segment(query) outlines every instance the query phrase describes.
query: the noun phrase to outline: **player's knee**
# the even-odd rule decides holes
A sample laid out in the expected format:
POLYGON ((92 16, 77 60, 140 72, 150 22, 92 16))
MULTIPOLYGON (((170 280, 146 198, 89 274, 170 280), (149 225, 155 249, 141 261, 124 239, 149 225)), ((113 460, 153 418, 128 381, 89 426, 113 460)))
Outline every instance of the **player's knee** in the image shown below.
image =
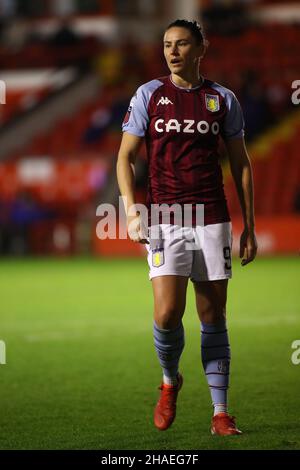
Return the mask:
POLYGON ((166 306, 161 308, 155 312, 155 321, 157 326, 162 329, 174 329, 178 327, 181 322, 182 314, 182 313, 179 309, 175 307, 166 306))
POLYGON ((226 310, 225 306, 218 306, 212 305, 210 304, 205 307, 198 310, 199 315, 200 319, 203 323, 212 324, 218 323, 218 322, 226 320, 226 310))

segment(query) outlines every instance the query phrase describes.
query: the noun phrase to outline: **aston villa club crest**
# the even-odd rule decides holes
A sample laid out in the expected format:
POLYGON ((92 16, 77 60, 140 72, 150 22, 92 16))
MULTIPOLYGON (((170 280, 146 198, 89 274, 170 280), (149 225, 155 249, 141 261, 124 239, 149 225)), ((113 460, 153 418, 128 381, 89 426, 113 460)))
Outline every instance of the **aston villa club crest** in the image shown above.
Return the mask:
POLYGON ((229 365, 228 360, 222 360, 218 361, 218 372, 221 373, 225 374, 229 372, 229 365))
POLYGON ((153 267, 159 267, 163 265, 164 263, 164 251, 160 249, 161 250, 153 250, 152 255, 152 263, 153 267))
POLYGON ((219 111, 220 107, 219 100, 219 96, 217 95, 205 94, 205 98, 206 106, 207 109, 212 112, 216 112, 219 111))

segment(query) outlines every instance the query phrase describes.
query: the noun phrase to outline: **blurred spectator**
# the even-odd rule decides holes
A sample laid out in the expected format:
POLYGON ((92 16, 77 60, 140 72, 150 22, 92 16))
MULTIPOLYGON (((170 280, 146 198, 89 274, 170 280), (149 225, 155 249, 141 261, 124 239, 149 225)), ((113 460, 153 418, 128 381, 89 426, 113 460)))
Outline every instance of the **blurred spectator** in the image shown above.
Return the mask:
POLYGON ((10 209, 11 205, 9 201, 3 200, 3 202, 0 198, 0 254, 5 253, 7 253, 9 249, 10 235, 10 209))
POLYGON ((6 20, 10 18, 16 14, 16 0, 0 0, 0 19, 2 20, 6 20))
POLYGON ((25 19, 20 18, 16 18, 12 21, 6 23, 2 30, 1 43, 2 46, 6 47, 13 53, 17 52, 23 48, 27 42, 30 31, 30 27, 28 23, 25 19))
POLYGON ((300 186, 299 186, 296 192, 293 204, 293 208, 295 211, 296 212, 300 214, 300 186))
POLYGON ((61 46, 71 46, 78 45, 81 41, 81 36, 75 32, 72 26, 71 19, 69 18, 64 18, 61 22, 59 27, 53 35, 49 39, 49 43, 54 46, 60 47, 61 46))
POLYGON ((47 11, 47 2, 43 2, 39 0, 17 0, 17 11, 19 15, 29 17, 35 17, 44 15, 47 11))
POLYGON ((76 0, 76 4, 77 10, 80 14, 88 14, 92 13, 99 12, 99 10, 105 2, 97 0, 76 0))
POLYGON ((134 0, 126 0, 128 1, 120 0, 115 0, 115 6, 116 14, 122 17, 123 16, 135 16, 137 12, 137 8, 136 1, 134 0))
POLYGON ((119 84, 123 80, 122 77, 123 58, 122 51, 117 47, 108 47, 106 50, 102 51, 101 55, 99 55, 96 61, 96 67, 102 82, 103 86, 114 86, 119 84))
POLYGON ((56 16, 58 16, 65 17, 65 16, 74 14, 76 9, 76 4, 75 0, 52 0, 50 3, 51 12, 56 16))
POLYGON ((30 193, 22 192, 12 201, 0 201, 0 253, 5 254, 26 254, 30 252, 30 231, 33 224, 42 220, 49 219, 54 214, 38 204, 34 199, 30 193))
POLYGON ((244 77, 244 80, 240 94, 242 107, 245 119, 245 125, 247 141, 250 141, 259 134, 265 130, 268 125, 272 124, 272 115, 269 110, 268 103, 266 99, 266 95, 261 83, 259 81, 254 71, 247 71, 244 77))
POLYGON ((13 202, 11 208, 10 220, 11 224, 11 251, 15 254, 24 254, 29 252, 29 233, 30 225, 35 221, 40 219, 43 215, 43 211, 41 211, 29 193, 24 192, 19 194, 17 198, 13 202))
POLYGON ((99 142, 106 133, 109 127, 112 118, 112 114, 109 108, 103 107, 104 108, 99 108, 92 113, 91 119, 89 124, 87 128, 84 132, 82 139, 83 144, 90 144, 95 142, 99 142))
POLYGON ((143 49, 139 44, 138 48, 134 37, 127 35, 122 44, 121 51, 122 51, 123 67, 122 75, 126 74, 126 80, 128 80, 132 77, 136 78, 138 84, 142 80, 147 79, 145 72, 145 63, 149 60, 148 56, 143 55, 143 49))
POLYGON ((276 81, 276 78, 273 83, 272 83, 267 87, 266 94, 270 110, 276 121, 280 120, 291 104, 290 97, 290 91, 282 82, 276 81))
POLYGON ((122 123, 127 112, 130 100, 132 95, 137 89, 132 90, 126 87, 124 89, 120 89, 116 91, 113 103, 112 102, 111 110, 112 114, 111 125, 112 130, 118 131, 121 127, 122 123))
POLYGON ((225 35, 232 35, 241 34, 248 26, 249 22, 247 12, 247 5, 243 2, 236 0, 216 0, 202 8, 202 15, 201 13, 204 28, 207 33, 211 33, 225 35))

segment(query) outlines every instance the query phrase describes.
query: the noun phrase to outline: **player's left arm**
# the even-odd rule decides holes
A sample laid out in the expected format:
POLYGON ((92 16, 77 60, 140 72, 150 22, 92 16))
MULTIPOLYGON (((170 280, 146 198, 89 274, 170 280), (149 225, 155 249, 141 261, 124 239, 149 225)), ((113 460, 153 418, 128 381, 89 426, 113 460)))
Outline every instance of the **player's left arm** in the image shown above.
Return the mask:
POLYGON ((244 138, 237 138, 227 139, 225 142, 229 157, 231 171, 237 191, 244 220, 244 229, 241 235, 240 242, 240 252, 239 254, 242 259, 241 265, 243 266, 254 260, 257 252, 257 243, 255 233, 254 202, 253 199, 253 181, 251 163, 245 144, 244 138))

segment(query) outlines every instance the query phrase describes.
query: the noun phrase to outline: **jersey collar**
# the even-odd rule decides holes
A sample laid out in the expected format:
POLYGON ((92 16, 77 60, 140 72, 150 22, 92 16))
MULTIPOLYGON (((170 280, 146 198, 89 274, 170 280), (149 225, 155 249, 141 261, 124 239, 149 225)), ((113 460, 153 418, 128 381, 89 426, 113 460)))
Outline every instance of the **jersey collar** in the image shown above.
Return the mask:
POLYGON ((172 79, 171 73, 169 76, 169 80, 174 87, 181 90, 188 92, 199 89, 200 88, 203 86, 205 80, 203 76, 201 76, 202 80, 200 84, 194 87, 190 88, 182 87, 174 83, 174 81, 172 79))

